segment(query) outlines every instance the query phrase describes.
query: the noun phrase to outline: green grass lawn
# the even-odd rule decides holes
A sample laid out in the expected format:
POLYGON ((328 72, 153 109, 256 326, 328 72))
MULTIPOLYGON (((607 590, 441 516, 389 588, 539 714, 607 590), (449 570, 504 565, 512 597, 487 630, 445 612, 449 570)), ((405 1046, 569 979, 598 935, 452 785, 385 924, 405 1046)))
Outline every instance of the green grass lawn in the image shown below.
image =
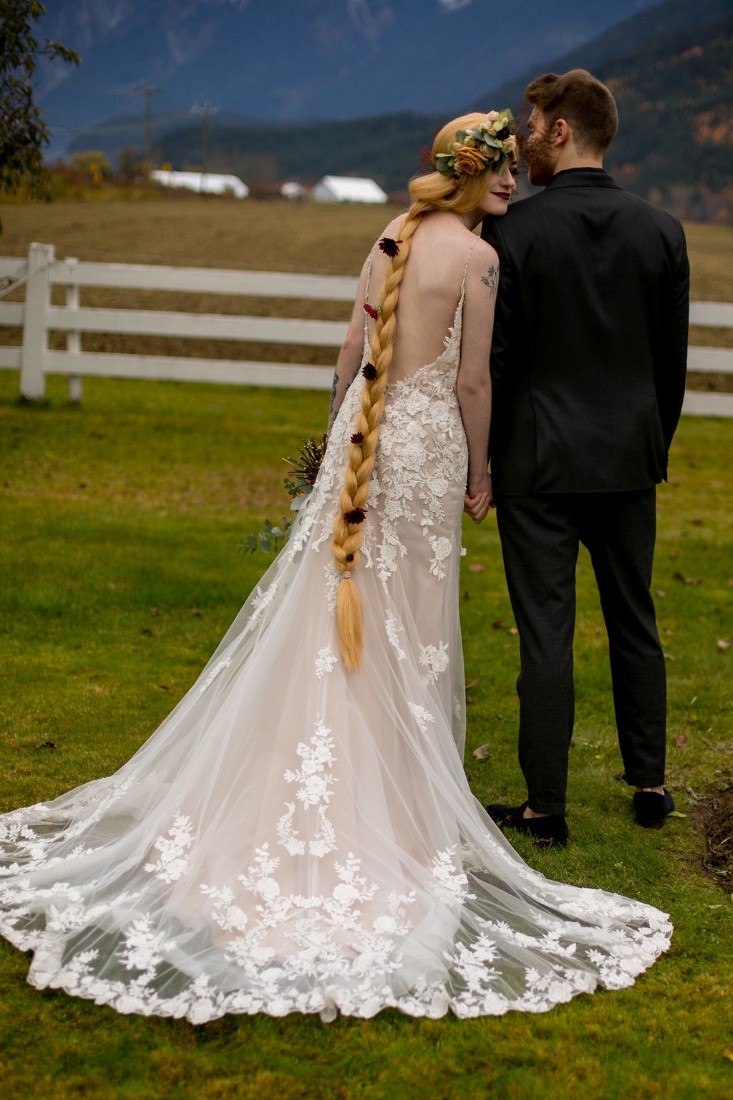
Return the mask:
MULTIPOLYGON (((726 509, 732 427, 728 422, 685 418, 673 448, 670 483, 659 491, 659 537, 655 576, 659 622, 669 660, 670 738, 668 781, 680 812, 661 832, 640 830, 631 822, 629 791, 620 781, 603 629, 587 557, 580 561, 577 647, 578 716, 571 758, 570 847, 542 852, 519 836, 522 856, 552 877, 633 895, 671 912, 676 930, 671 949, 631 990, 583 996, 544 1015, 474 1020, 412 1020, 389 1010, 370 1021, 231 1017, 197 1029, 181 1021, 126 1017, 57 992, 35 992, 25 981, 28 959, 0 941, 0 1061, 3 1095, 12 1098, 193 1098, 454 1100, 733 1097, 733 909, 730 880, 709 881, 701 872, 702 841, 692 822, 698 800, 733 783, 732 652, 717 644, 732 637, 733 534, 726 509)), ((51 378, 46 408, 19 408, 15 373, 0 376, 0 686, 2 706, 0 809, 49 798, 72 786, 114 770, 141 744, 189 686, 268 561, 237 552, 241 537, 286 510, 281 457, 292 452, 303 435, 323 431, 327 394, 89 379, 81 408, 65 405, 65 380, 51 378)), ((515 758, 517 644, 501 568, 494 518, 480 527, 466 526, 461 598, 470 704, 467 767, 473 789, 483 801, 523 794, 515 758), (478 745, 489 745, 486 760, 472 757, 478 745)))

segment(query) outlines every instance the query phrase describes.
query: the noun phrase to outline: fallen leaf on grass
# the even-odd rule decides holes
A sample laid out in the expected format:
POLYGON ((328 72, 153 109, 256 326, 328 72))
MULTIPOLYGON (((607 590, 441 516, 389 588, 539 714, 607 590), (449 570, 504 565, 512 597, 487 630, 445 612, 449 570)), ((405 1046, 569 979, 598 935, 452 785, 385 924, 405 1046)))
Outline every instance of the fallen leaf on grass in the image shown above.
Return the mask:
POLYGON ((668 812, 667 816, 669 817, 682 818, 686 818, 688 814, 675 810, 668 812))
POLYGON ((465 690, 468 691, 476 687, 479 683, 479 677, 475 677, 468 682, 467 682, 465 686, 465 690))
POLYGON ((484 760, 490 757, 490 748, 489 744, 483 744, 474 750, 473 753, 474 758, 478 760, 484 760))
POLYGON ((682 747, 686 744, 687 740, 685 735, 680 735, 675 738, 674 743, 675 747, 682 747))
POLYGON ((672 578, 689 586, 696 586, 702 583, 700 578, 694 577, 687 577, 679 572, 675 572, 672 578))
POLYGON ((726 1049, 723 1053, 724 1057, 732 1062, 733 1062, 733 1050, 731 1049, 726 1049))
POLYGON ((716 644, 716 648, 718 652, 724 652, 730 648, 733 644, 729 639, 719 639, 716 644))
POLYGON ((511 635, 516 635, 518 634, 518 630, 516 627, 512 627, 508 629, 508 633, 511 635))
POLYGON ((656 589, 656 595, 661 598, 662 598, 666 597, 666 593, 664 590, 660 589, 656 589))
POLYGON ((502 621, 497 619, 491 622, 491 627, 496 630, 504 629, 506 624, 502 621))
POLYGON ((676 657, 668 653, 664 652, 663 655, 664 659, 668 661, 675 661, 676 657))
POLYGON ((486 571, 486 566, 478 562, 473 563, 469 563, 467 567, 470 572, 478 573, 486 571))

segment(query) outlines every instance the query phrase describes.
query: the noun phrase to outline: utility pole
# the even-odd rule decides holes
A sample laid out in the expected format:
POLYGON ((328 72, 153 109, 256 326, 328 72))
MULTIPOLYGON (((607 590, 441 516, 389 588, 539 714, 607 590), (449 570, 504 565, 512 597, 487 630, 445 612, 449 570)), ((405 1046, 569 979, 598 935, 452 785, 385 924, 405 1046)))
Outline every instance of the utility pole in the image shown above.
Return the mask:
POLYGON ((160 87, 145 83, 140 89, 145 97, 145 157, 148 168, 152 167, 152 112, 151 99, 153 94, 157 93, 160 89, 160 87))
POLYGON ((191 107, 191 114, 202 116, 202 140, 201 165, 202 177, 208 173, 210 148, 210 130, 209 119, 220 112, 220 108, 207 103, 202 104, 204 105, 191 107))

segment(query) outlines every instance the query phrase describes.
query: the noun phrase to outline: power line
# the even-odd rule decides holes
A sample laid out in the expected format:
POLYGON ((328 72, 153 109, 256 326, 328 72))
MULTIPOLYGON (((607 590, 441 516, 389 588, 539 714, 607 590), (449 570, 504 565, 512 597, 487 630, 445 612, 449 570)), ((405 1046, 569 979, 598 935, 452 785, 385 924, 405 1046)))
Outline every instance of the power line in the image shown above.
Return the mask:
POLYGON ((201 167, 202 175, 206 175, 208 171, 210 146, 210 130, 209 119, 220 112, 221 108, 207 103, 200 106, 194 106, 190 109, 192 114, 202 116, 202 159, 201 167))
POLYGON ((145 98, 145 158, 148 165, 152 165, 152 104, 151 106, 152 95, 160 91, 160 87, 146 83, 139 89, 143 94, 145 98))

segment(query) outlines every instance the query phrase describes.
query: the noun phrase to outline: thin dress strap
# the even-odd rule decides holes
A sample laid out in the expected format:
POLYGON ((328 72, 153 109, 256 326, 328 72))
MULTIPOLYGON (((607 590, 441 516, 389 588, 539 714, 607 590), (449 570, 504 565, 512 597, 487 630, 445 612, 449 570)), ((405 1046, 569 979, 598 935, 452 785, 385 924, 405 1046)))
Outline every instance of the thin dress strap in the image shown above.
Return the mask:
MULTIPOLYGON (((368 316, 365 310, 364 317, 364 323, 363 358, 367 358, 369 353, 370 339, 369 341, 368 316)), ((367 264, 366 281, 364 295, 364 304, 368 302, 369 289, 372 270, 372 256, 370 252, 367 258, 367 264)))
POLYGON ((476 236, 468 252, 461 285, 461 296, 463 295, 468 268, 474 248, 479 238, 476 236))
POLYGON ((371 251, 367 258, 367 273, 365 289, 365 301, 367 301, 369 292, 370 281, 372 268, 372 256, 371 251))

